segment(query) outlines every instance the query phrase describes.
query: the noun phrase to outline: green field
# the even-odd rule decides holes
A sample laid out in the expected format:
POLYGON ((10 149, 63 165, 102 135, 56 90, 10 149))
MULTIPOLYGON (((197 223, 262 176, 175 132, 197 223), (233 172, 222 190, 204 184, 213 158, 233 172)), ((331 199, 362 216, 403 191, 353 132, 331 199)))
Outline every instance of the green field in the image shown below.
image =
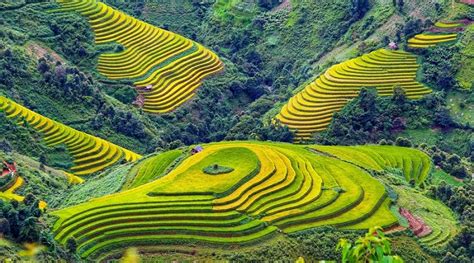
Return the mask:
POLYGON ((137 178, 143 182, 151 180, 153 173, 156 179, 129 190, 97 198, 81 204, 52 212, 58 219, 54 225, 55 238, 63 244, 73 236, 79 244, 78 251, 82 257, 98 258, 108 251, 130 246, 137 246, 160 250, 161 246, 186 243, 223 244, 236 244, 243 245, 256 243, 278 234, 278 230, 289 233, 322 226, 332 226, 345 229, 365 229, 374 225, 390 226, 398 223, 397 219, 390 211, 391 202, 388 198, 383 185, 370 175, 368 169, 381 170, 395 166, 407 174, 407 180, 415 178, 422 184, 431 165, 427 156, 415 150, 390 146, 331 147, 311 147, 328 152, 333 150, 343 155, 352 155, 364 169, 343 159, 317 153, 302 146, 277 143, 245 142, 223 142, 204 145, 204 150, 183 160, 164 176, 163 171, 181 152, 176 150, 149 157, 139 162, 135 170, 142 171, 137 178), (217 175, 205 174, 202 169, 214 164, 234 168, 233 172, 217 175), (401 156, 411 156, 413 163, 405 161, 401 156))

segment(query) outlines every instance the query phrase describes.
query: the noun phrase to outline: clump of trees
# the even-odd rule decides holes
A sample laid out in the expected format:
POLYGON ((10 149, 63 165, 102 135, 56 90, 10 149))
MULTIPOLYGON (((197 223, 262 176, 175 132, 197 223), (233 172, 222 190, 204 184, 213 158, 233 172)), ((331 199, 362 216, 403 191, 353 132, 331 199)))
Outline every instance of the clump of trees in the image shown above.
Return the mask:
POLYGON ((456 46, 452 46, 448 47, 444 46, 438 46, 431 49, 426 50, 424 54, 424 58, 422 66, 423 70, 423 74, 424 82, 430 84, 435 87, 441 90, 448 91, 457 88, 459 84, 457 82, 455 78, 460 66, 459 60, 456 55, 459 51, 459 48, 456 46))
POLYGON ((394 139, 393 134, 404 130, 407 126, 407 122, 409 118, 409 112, 414 111, 414 105, 406 97, 403 89, 395 87, 394 94, 390 99, 378 97, 377 92, 375 88, 362 88, 358 97, 346 105, 341 111, 334 114, 332 122, 326 131, 320 136, 316 138, 317 142, 325 144, 339 144, 348 145, 355 144, 374 143, 384 138, 394 139))
POLYGON ((462 187, 454 187, 442 181, 439 185, 432 185, 428 190, 429 195, 440 200, 451 208, 459 217, 462 227, 460 232, 449 244, 445 251, 440 251, 441 257, 441 262, 448 263, 460 262, 465 263, 474 262, 474 246, 472 246, 474 234, 474 184, 472 180, 462 187))
MULTIPOLYGON (((372 143, 376 143, 383 139, 386 141, 395 141, 399 133, 407 129, 432 128, 440 128, 444 130, 470 128, 459 124, 451 117, 447 108, 443 92, 436 92, 416 101, 407 99, 404 90, 399 87, 395 87, 393 97, 384 97, 378 96, 375 88, 362 88, 358 97, 347 104, 341 111, 334 114, 333 119, 327 130, 316 136, 316 142, 331 145, 339 144, 346 145, 350 145, 372 143)), ((396 144, 402 146, 410 146, 406 139, 400 138, 396 144)))
POLYGON ((451 154, 438 148, 439 147, 433 146, 429 147, 425 144, 421 144, 419 147, 431 156, 434 164, 438 166, 448 173, 456 177, 463 179, 469 175, 468 170, 464 164, 462 159, 459 155, 455 154, 451 154))
POLYGON ((43 231, 45 229, 40 220, 42 212, 39 208, 39 201, 33 194, 27 194, 23 202, 19 202, 14 200, 10 202, 6 202, 0 199, 0 231, 3 235, 20 243, 27 242, 39 242, 43 231))
POLYGON ((43 211, 39 207, 39 201, 33 194, 29 193, 21 203, 15 200, 10 201, 0 200, 0 236, 20 244, 33 243, 46 247, 47 249, 42 251, 37 259, 41 262, 49 262, 65 260, 69 262, 76 261, 77 257, 72 253, 66 252, 54 239, 52 233, 48 227, 43 216, 43 211))

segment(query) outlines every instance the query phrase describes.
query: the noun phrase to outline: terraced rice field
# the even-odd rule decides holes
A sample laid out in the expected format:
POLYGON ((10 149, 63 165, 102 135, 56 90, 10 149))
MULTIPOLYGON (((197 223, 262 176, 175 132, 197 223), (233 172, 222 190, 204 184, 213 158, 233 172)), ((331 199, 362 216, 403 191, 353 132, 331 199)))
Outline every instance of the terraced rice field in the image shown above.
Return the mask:
POLYGON ((420 193, 416 192, 412 189, 407 187, 396 187, 395 190, 399 197, 398 204, 402 207, 410 209, 412 214, 422 219, 433 231, 429 234, 418 239, 424 245, 434 248, 441 248, 447 245, 456 235, 459 231, 459 227, 452 211, 444 204, 437 200, 433 200, 420 193))
POLYGON ((437 21, 434 26, 440 28, 454 28, 461 27, 465 24, 458 22, 447 22, 437 21))
POLYGON ((456 41, 457 39, 458 34, 454 33, 450 33, 452 34, 419 34, 408 40, 408 47, 413 48, 426 48, 433 47, 439 44, 451 42, 456 41))
MULTIPOLYGON (((0 192, 0 200, 2 199, 11 200, 15 200, 21 202, 23 201, 25 197, 14 193, 19 189, 19 188, 23 186, 24 182, 24 180, 21 176, 17 176, 14 184, 4 192, 0 192)), ((43 209, 47 207, 47 203, 43 201, 39 201, 39 209, 43 209)))
POLYGON ((137 88, 138 93, 142 95, 144 99, 143 109, 148 112, 161 113, 172 111, 192 97, 204 78, 223 69, 223 64, 215 54, 201 45, 179 35, 159 28, 134 18, 122 12, 96 0, 56 0, 62 7, 54 12, 76 11, 87 18, 95 34, 95 41, 97 45, 112 43, 117 43, 124 47, 123 52, 101 54, 98 61, 98 72, 112 80, 132 80, 137 88), (151 89, 146 88, 149 85, 151 89))
POLYGON ((0 95, 0 112, 3 112, 7 118, 16 120, 19 125, 27 125, 43 135, 44 141, 47 145, 52 147, 57 145, 64 144, 73 158, 74 164, 70 169, 74 175, 88 175, 102 170, 122 160, 132 162, 140 158, 140 155, 105 140, 74 129, 70 127, 50 119, 28 109, 0 95))
POLYGON ((430 157, 424 153, 415 149, 407 148, 402 151, 395 147, 389 146, 313 146, 312 149, 334 156, 342 160, 349 162, 365 169, 376 171, 382 171, 391 168, 400 169, 404 174, 406 181, 413 181, 418 185, 423 183, 431 172, 432 164, 430 157))
POLYGON ((357 97, 362 87, 376 87, 379 95, 386 96, 392 95, 394 86, 401 86, 405 91, 408 98, 417 99, 431 92, 431 90, 415 80, 418 68, 417 57, 410 53, 402 51, 392 51, 384 49, 380 49, 364 55, 333 66, 303 90, 291 98, 276 117, 280 122, 296 132, 296 141, 310 139, 313 133, 327 128, 330 123, 334 113, 339 111, 352 99, 357 97))
MULTIPOLYGON (((256 243, 284 232, 288 233, 321 226, 332 226, 347 229, 365 229, 374 225, 391 226, 397 223, 397 219, 389 210, 390 202, 382 184, 358 166, 334 157, 317 153, 302 146, 287 144, 248 142, 224 142, 205 145, 203 152, 188 157, 167 174, 151 182, 126 191, 94 199, 79 205, 52 212, 58 219, 54 225, 55 238, 64 245, 70 237, 78 241, 78 252, 83 258, 99 259, 115 251, 119 254, 121 249, 132 246, 154 251, 170 245, 203 243, 217 246, 224 244, 242 245, 256 243), (235 169, 231 172, 218 175, 210 175, 203 172, 203 168, 215 163, 235 169)), ((422 180, 421 157, 415 160, 416 165, 406 162, 392 162, 392 158, 415 155, 410 149, 387 146, 379 151, 389 150, 401 153, 395 157, 380 154, 376 146, 355 148, 346 147, 351 154, 363 153, 359 159, 368 158, 366 166, 381 169, 393 165, 422 180)), ((140 162, 139 169, 153 169, 157 165, 146 160, 140 162)), ((345 147, 339 147, 338 151, 344 151, 345 147)))

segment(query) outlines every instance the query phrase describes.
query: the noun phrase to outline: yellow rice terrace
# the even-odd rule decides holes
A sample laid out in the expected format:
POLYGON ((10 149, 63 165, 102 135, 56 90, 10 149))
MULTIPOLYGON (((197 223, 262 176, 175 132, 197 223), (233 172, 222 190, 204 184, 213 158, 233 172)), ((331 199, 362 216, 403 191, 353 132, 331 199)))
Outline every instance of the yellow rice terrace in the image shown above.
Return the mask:
MULTIPOLYGON (((167 246, 179 244, 210 244, 214 246, 235 244, 241 246, 255 244, 286 233, 291 233, 316 227, 329 226, 344 229, 369 229, 373 224, 388 228, 398 225, 397 217, 390 211, 391 201, 383 185, 373 175, 383 176, 386 170, 400 170, 403 180, 413 180, 418 184, 423 184, 432 167, 431 161, 426 154, 416 150, 390 146, 362 146, 348 147, 298 146, 287 144, 248 142, 229 142, 204 145, 203 150, 185 158, 166 175, 156 180, 119 193, 91 200, 83 204, 52 212, 58 219, 54 226, 55 238, 64 245, 72 238, 77 241, 79 254, 85 258, 104 259, 122 251, 124 247, 137 246, 146 247, 148 251, 158 251, 167 246), (218 175, 208 174, 204 171, 211 164, 234 168, 231 172, 218 175)), ((156 164, 145 159, 139 162, 134 169, 145 169, 156 164)), ((140 173, 135 176, 147 176, 140 173)))

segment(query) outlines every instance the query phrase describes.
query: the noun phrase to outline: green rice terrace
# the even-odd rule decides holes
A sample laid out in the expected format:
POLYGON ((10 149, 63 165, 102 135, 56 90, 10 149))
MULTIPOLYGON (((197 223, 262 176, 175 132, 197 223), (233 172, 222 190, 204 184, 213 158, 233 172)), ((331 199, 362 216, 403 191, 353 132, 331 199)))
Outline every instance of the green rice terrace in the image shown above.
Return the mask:
POLYGON ((135 0, 5 0, 0 2, 0 262, 228 262, 461 263, 474 262, 474 215, 474 22, 474 2, 461 0, 350 0, 135 0))
POLYGON ((20 125, 27 125, 35 130, 43 136, 46 144, 51 147, 60 144, 66 145, 69 152, 74 158, 74 166, 69 169, 76 175, 87 175, 99 171, 116 163, 123 159, 126 161, 134 161, 142 157, 140 155, 109 142, 105 140, 74 129, 43 116, 24 107, 0 95, 0 110, 6 118, 14 119, 20 125))
MULTIPOLYGON (((291 233, 319 226, 332 226, 344 229, 366 229, 373 225, 391 227, 399 223, 390 210, 391 202, 382 184, 372 176, 370 172, 382 172, 386 169, 400 169, 407 180, 414 180, 419 184, 423 184, 432 167, 430 159, 420 151, 389 146, 327 147, 312 146, 305 147, 286 144, 247 142, 230 142, 205 145, 203 151, 185 159, 165 176, 132 189, 53 212, 58 218, 53 228, 57 240, 64 244, 73 237, 78 243, 78 252, 83 258, 106 259, 128 246, 150 247, 148 251, 172 244, 199 243, 218 245, 234 244, 241 245, 256 243, 284 233, 291 233), (217 176, 206 174, 200 170, 217 160, 223 165, 237 167, 232 172, 217 176)), ((138 164, 140 170, 154 169, 156 156, 149 160, 145 159, 138 164)), ((139 172, 135 180, 147 175, 139 172)))

